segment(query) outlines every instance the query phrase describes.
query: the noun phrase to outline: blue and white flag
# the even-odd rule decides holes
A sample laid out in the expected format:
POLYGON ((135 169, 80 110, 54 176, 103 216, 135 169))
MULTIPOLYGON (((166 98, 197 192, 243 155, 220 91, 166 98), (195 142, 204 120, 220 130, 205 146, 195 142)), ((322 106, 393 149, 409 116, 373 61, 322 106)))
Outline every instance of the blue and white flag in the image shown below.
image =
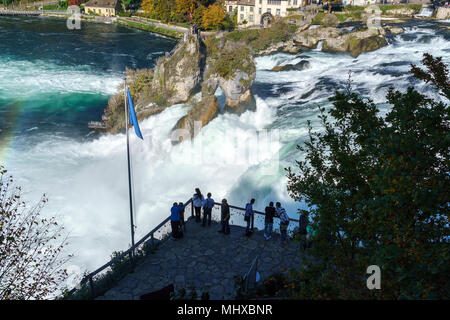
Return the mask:
POLYGON ((142 139, 143 139, 139 126, 135 111, 130 93, 128 86, 127 88, 128 103, 129 113, 129 120, 130 124, 134 126, 135 132, 138 137, 142 139))

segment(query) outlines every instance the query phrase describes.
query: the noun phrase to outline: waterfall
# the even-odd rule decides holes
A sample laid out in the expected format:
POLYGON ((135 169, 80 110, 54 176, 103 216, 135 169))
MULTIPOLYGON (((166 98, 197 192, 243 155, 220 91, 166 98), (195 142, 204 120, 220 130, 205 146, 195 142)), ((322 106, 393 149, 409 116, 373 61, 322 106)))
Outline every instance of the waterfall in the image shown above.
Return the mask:
POLYGON ((322 51, 323 45, 323 40, 320 40, 317 45, 317 47, 313 50, 318 51, 322 51))
POLYGON ((417 17, 431 17, 433 14, 435 9, 427 7, 422 7, 419 13, 414 16, 417 17))

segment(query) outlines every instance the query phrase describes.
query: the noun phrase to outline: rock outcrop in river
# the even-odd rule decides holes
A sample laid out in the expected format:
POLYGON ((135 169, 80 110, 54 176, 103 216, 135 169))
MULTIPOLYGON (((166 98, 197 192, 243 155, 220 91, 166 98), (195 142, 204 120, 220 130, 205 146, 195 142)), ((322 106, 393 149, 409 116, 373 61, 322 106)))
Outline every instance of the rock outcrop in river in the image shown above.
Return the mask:
POLYGON ((154 75, 151 88, 152 96, 158 96, 165 97, 164 106, 168 106, 179 103, 186 102, 191 96, 195 89, 199 90, 202 77, 202 73, 204 65, 205 49, 202 41, 195 35, 190 35, 180 42, 175 48, 172 54, 168 57, 163 57, 159 58, 154 69, 154 75))
POLYGON ((293 42, 295 46, 302 50, 309 50, 317 47, 319 42, 323 40, 323 45, 322 50, 336 52, 349 52, 354 57, 356 57, 363 52, 372 51, 387 45, 386 39, 384 37, 386 31, 382 28, 370 28, 363 30, 352 32, 346 32, 338 28, 321 26, 317 28, 305 30, 297 33, 293 36, 293 42))
MULTIPOLYGON (((183 118, 179 120, 174 129, 187 129, 192 137, 197 133, 194 129, 194 121, 200 121, 204 126, 218 114, 219 107, 215 92, 219 86, 226 97, 225 110, 241 113, 246 110, 255 108, 255 102, 250 89, 255 77, 256 71, 254 60, 251 52, 244 44, 228 40, 222 35, 209 37, 206 43, 197 35, 190 34, 180 41, 170 55, 159 58, 154 70, 127 70, 127 83, 136 105, 138 119, 143 118, 158 112, 169 106, 190 101, 194 94, 201 92, 202 97, 183 118)), ((110 99, 108 107, 105 111, 106 124, 109 132, 116 132, 124 127, 123 116, 123 85, 117 94, 110 99)))
POLYGON ((450 7, 439 7, 436 13, 436 19, 441 20, 445 20, 450 19, 450 7))

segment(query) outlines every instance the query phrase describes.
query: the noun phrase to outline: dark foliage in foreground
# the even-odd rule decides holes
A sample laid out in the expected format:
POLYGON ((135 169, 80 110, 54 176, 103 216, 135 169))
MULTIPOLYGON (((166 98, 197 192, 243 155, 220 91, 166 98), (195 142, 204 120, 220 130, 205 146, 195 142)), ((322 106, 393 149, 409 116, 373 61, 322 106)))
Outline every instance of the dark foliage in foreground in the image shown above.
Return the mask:
POLYGON ((330 99, 334 104, 327 113, 322 107, 320 117, 324 131, 314 133, 309 123, 309 138, 305 145, 297 147, 305 153, 305 159, 296 162, 296 170, 288 169, 288 191, 295 200, 304 200, 309 206, 315 229, 314 246, 310 251, 315 263, 307 263, 297 272, 291 275, 292 284, 285 287, 279 294, 295 298, 338 299, 449 299, 448 272, 450 263, 449 222, 450 167, 449 162, 450 135, 449 124, 450 117, 448 101, 450 89, 447 69, 440 59, 426 54, 423 60, 426 70, 413 65, 411 70, 416 77, 434 85, 438 88, 442 99, 437 100, 427 97, 411 87, 404 93, 390 88, 386 100, 393 107, 383 118, 373 101, 364 99, 349 90, 337 93, 330 99), (381 269, 381 290, 368 290, 366 286, 368 265, 378 265, 381 269))

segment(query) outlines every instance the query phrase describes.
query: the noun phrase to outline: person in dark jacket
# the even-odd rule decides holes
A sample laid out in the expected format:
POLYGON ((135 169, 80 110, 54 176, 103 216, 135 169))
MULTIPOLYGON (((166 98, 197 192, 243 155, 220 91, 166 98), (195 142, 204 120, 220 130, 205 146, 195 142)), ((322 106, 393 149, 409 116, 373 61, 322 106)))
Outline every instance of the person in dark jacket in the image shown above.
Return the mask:
POLYGON ((273 220, 273 218, 276 214, 276 212, 273 201, 268 204, 270 205, 265 208, 265 223, 264 236, 266 240, 268 240, 272 238, 273 220))
POLYGON ((205 226, 207 218, 208 218, 208 226, 212 225, 211 224, 211 221, 212 209, 214 206, 214 199, 211 198, 211 193, 209 193, 207 194, 207 198, 204 202, 203 209, 203 219, 202 226, 205 226))
POLYGON ((302 214, 300 215, 299 222, 299 226, 300 244, 300 248, 302 248, 305 250, 307 247, 307 229, 309 222, 308 216, 308 212, 306 211, 302 211, 302 214))
POLYGON ((220 232, 227 235, 230 234, 229 219, 230 221, 230 209, 226 199, 224 199, 222 200, 221 209, 221 220, 222 228, 218 231, 220 232))
POLYGON ((182 232, 180 230, 180 210, 185 208, 183 207, 178 206, 178 202, 174 202, 176 203, 173 203, 173 207, 171 209, 171 218, 172 235, 175 239, 182 238, 183 236, 182 232))
POLYGON ((185 207, 183 203, 181 202, 180 201, 178 205, 180 208, 180 228, 181 232, 186 231, 186 225, 184 217, 185 209, 185 207))
POLYGON ((251 201, 250 202, 246 204, 245 210, 245 214, 244 219, 245 220, 247 224, 246 228, 246 232, 245 234, 246 236, 250 236, 251 235, 253 230, 250 230, 251 222, 253 218, 254 213, 253 206, 254 202, 255 204, 255 199, 251 199, 251 201))

